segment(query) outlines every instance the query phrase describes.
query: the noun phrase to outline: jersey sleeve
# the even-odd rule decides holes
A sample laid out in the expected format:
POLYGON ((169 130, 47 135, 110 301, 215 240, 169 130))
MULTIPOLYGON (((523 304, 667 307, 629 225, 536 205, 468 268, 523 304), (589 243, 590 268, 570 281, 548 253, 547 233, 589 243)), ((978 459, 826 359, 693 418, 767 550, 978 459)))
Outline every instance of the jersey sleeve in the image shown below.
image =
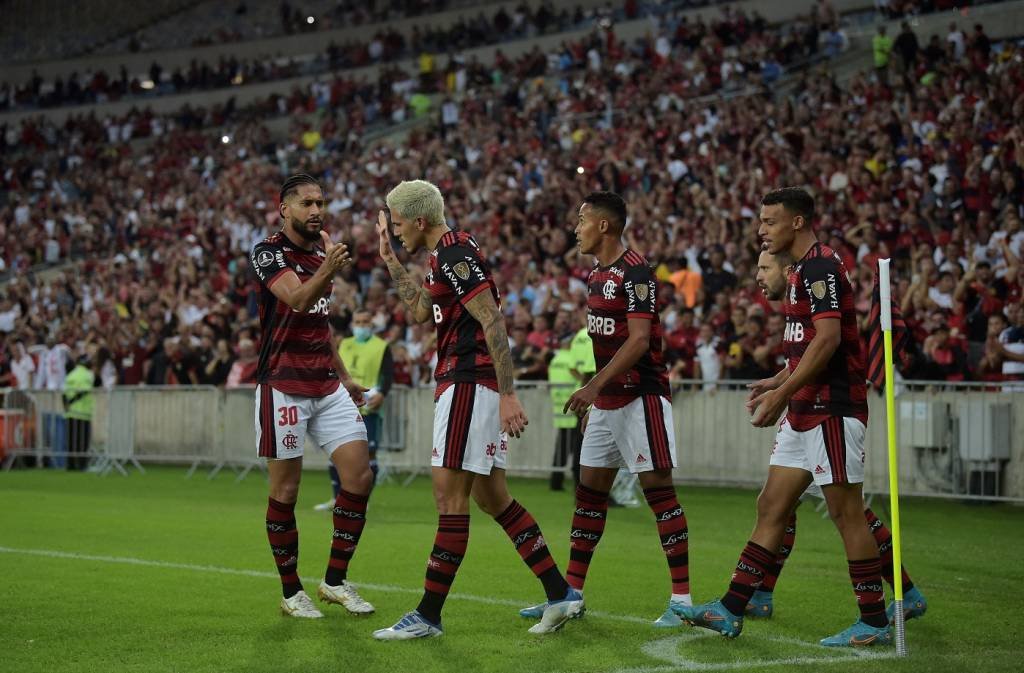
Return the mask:
POLYGON ((651 269, 645 265, 630 266, 625 270, 623 284, 626 300, 626 307, 627 319, 638 318, 653 319, 656 312, 656 283, 651 269))
POLYGON ((810 302, 812 321, 827 318, 841 318, 840 301, 842 291, 841 271, 835 260, 823 257, 819 257, 809 260, 803 266, 801 277, 803 287, 807 294, 810 302))
POLYGON ((285 262, 283 250, 268 243, 263 242, 256 245, 251 252, 250 262, 255 273, 261 284, 268 287, 284 272, 290 269, 285 262))
POLYGON ((452 245, 439 250, 437 262, 441 280, 453 289, 460 302, 464 304, 481 292, 489 288, 488 278, 484 264, 476 250, 469 246, 459 245, 452 245))

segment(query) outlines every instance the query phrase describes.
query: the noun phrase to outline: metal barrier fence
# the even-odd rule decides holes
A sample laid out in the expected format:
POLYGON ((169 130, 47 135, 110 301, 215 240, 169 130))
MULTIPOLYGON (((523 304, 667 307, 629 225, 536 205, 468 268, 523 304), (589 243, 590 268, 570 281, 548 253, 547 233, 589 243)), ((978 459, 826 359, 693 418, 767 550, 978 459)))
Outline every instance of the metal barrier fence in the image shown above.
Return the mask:
MULTIPOLYGON (((1016 425, 1024 415, 1024 384, 974 384, 942 382, 902 382, 896 397, 901 491, 905 495, 1024 501, 1024 435, 1016 425)), ((224 468, 234 470, 240 478, 263 463, 256 455, 253 389, 226 390, 204 386, 187 387, 120 387, 108 392, 97 390, 90 453, 95 467, 105 472, 151 463, 190 464, 190 474, 202 468, 212 477, 224 468)), ((748 393, 741 382, 726 381, 711 387, 689 381, 677 386, 673 396, 673 417, 679 463, 675 476, 682 482, 748 486, 763 483, 776 431, 751 427, 744 405, 748 393)), ((0 435, 0 454, 7 469, 19 458, 37 465, 65 466, 68 437, 59 391, 8 391, 3 396, 0 435)), ((388 473, 426 470, 430 458, 434 404, 432 387, 394 388, 382 410, 383 420, 378 459, 388 473)), ((547 383, 523 384, 518 392, 531 422, 523 438, 509 443, 509 473, 519 475, 545 475, 555 470, 569 471, 569 465, 552 466, 556 438, 547 383)), ((866 490, 875 493, 888 492, 884 398, 871 392, 869 399, 866 490)), ((304 463, 310 467, 326 467, 328 457, 319 450, 307 451, 304 463)))

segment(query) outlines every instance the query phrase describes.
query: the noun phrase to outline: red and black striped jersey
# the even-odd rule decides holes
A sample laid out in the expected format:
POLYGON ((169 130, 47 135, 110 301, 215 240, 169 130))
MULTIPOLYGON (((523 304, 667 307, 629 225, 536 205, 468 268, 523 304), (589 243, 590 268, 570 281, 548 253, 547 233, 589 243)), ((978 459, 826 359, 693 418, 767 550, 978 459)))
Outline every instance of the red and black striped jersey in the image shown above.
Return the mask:
POLYGON ((304 312, 296 311, 277 298, 269 288, 284 273, 290 270, 295 272, 303 283, 308 282, 323 261, 325 254, 320 245, 309 251, 297 247, 280 231, 256 244, 251 253, 251 264, 260 283, 259 307, 261 331, 261 338, 256 380, 288 394, 313 397, 320 397, 333 393, 340 383, 331 346, 328 319, 331 285, 312 308, 304 312))
POLYGON ((437 365, 435 371, 435 399, 450 385, 457 382, 471 382, 497 390, 497 378, 482 326, 465 308, 466 303, 481 292, 489 291, 500 307, 500 298, 489 267, 473 237, 465 232, 450 231, 443 235, 436 248, 430 255, 429 272, 423 285, 431 295, 433 317, 437 332, 437 365))
POLYGON ((786 321, 784 336, 784 351, 790 372, 795 371, 803 355, 816 333, 815 321, 828 318, 841 320, 841 341, 828 363, 811 382, 796 392, 790 401, 787 420, 795 430, 806 431, 820 424, 830 417, 853 417, 867 424, 868 414, 865 360, 857 323, 852 286, 845 266, 840 257, 826 245, 816 242, 790 270, 784 306, 786 321))
POLYGON ((657 309, 658 284, 645 258, 628 248, 619 259, 605 267, 595 264, 588 280, 589 295, 588 302, 587 330, 592 339, 597 370, 606 366, 626 341, 629 334, 628 320, 638 318, 651 320, 649 349, 631 369, 604 387, 595 400, 595 407, 602 409, 614 409, 623 407, 642 395, 660 395, 670 399, 670 391, 663 353, 663 330, 657 309))

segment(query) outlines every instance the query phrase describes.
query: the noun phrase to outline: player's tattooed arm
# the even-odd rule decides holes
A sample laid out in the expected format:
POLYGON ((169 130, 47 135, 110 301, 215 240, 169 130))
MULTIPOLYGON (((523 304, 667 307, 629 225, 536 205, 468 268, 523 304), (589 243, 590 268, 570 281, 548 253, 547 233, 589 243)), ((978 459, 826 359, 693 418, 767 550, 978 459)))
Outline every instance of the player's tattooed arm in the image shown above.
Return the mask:
POLYGON ((432 316, 432 302, 428 291, 417 283, 400 262, 392 249, 387 221, 384 211, 380 211, 377 228, 379 236, 379 254, 387 266, 389 273, 396 284, 398 295, 409 309, 412 320, 419 323, 427 322, 432 316))
POLYGON ((513 366, 504 319, 491 293, 485 291, 479 292, 466 303, 465 307, 472 317, 480 323, 484 332, 488 350, 491 356, 496 373, 499 393, 506 394, 513 392, 513 366))
POLYGON ((420 323, 430 321, 432 314, 432 301, 428 290, 424 287, 420 286, 412 276, 397 260, 386 260, 389 272, 396 285, 398 295, 410 310, 411 316, 414 321, 420 323))

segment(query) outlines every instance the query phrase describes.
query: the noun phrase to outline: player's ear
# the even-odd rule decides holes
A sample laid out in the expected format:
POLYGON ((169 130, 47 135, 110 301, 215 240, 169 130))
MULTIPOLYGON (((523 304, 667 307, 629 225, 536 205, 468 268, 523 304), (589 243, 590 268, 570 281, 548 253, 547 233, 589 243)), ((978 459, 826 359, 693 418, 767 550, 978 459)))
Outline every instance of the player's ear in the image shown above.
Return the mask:
POLYGON ((287 206, 286 201, 282 200, 279 205, 279 213, 282 218, 286 218, 285 210, 287 206))
POLYGON ((609 231, 611 226, 609 221, 606 219, 601 219, 599 222, 599 231, 603 234, 607 234, 609 231))

